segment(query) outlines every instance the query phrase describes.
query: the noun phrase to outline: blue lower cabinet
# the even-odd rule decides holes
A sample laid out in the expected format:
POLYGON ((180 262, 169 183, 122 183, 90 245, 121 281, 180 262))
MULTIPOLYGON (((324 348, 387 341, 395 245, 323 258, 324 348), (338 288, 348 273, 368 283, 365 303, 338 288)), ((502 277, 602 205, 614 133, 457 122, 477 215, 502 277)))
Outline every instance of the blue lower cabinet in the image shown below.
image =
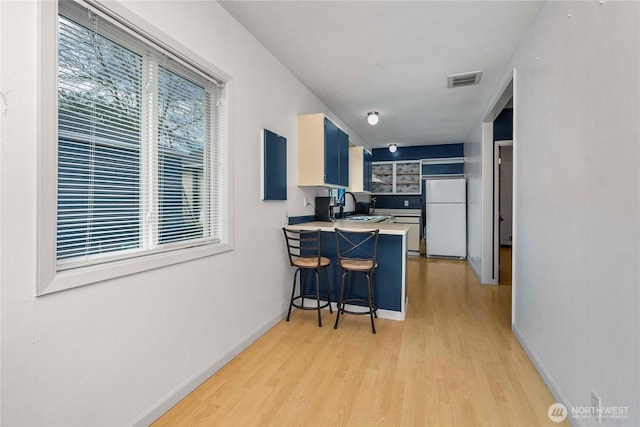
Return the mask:
MULTIPOLYGON (((400 312, 402 308, 401 301, 402 297, 403 275, 402 267, 404 254, 402 250, 402 236, 396 235, 387 235, 379 234, 377 257, 378 266, 373 276, 374 301, 380 309, 400 312)), ((330 295, 331 301, 337 302, 341 285, 342 273, 338 265, 336 238, 334 232, 322 232, 321 242, 323 255, 332 261, 328 269, 330 295)), ((366 276, 361 273, 353 273, 351 276, 350 293, 349 297, 362 298, 366 299, 367 291, 366 276)), ((307 294, 311 289, 315 290, 315 277, 311 274, 307 274, 307 294)), ((321 296, 325 288, 321 285, 321 296)))

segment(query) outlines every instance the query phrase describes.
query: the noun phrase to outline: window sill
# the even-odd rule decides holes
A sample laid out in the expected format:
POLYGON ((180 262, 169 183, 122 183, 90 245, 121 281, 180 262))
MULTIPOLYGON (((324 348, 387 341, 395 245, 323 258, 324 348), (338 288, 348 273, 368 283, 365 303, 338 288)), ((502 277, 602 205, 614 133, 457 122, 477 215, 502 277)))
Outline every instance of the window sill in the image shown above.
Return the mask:
POLYGON ((218 243, 160 253, 124 260, 115 261, 107 263, 85 267, 76 268, 55 273, 51 279, 41 278, 38 296, 45 295, 117 278, 190 261, 233 250, 231 243, 218 243))

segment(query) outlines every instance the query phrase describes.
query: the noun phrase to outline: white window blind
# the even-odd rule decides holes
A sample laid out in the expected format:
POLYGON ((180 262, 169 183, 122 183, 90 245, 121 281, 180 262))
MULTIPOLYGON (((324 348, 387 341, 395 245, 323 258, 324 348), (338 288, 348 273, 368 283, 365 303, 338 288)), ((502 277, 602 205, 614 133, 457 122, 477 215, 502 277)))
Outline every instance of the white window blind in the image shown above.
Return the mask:
POLYGON ((220 159, 224 129, 221 98, 223 85, 148 42, 114 24, 108 19, 73 2, 60 2, 58 28, 58 158, 56 259, 58 271, 73 268, 219 242, 223 226, 222 206, 223 164, 220 159))

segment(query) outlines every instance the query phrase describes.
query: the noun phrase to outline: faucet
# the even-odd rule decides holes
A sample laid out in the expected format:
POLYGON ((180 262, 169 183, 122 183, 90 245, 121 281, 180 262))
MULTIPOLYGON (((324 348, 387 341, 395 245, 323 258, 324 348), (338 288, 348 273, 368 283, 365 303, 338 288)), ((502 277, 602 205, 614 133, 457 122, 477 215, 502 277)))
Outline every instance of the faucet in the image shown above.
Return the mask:
POLYGON ((351 195, 352 198, 354 203, 354 211, 352 212, 355 212, 355 208, 357 201, 356 196, 351 192, 345 191, 343 195, 340 200, 341 203, 340 208, 340 214, 343 214, 344 210, 344 206, 346 205, 346 196, 347 194, 351 195))

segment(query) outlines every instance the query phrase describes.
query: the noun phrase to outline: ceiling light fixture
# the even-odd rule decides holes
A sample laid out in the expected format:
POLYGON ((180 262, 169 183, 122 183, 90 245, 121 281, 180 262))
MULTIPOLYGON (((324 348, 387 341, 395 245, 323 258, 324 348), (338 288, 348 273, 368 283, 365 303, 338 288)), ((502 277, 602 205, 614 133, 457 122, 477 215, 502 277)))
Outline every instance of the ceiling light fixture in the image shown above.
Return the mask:
POLYGON ((391 153, 395 153, 397 150, 397 145, 395 144, 390 144, 388 148, 391 153))
POLYGON ((375 125, 378 123, 379 119, 379 113, 374 111, 367 113, 367 120, 370 125, 375 125))

